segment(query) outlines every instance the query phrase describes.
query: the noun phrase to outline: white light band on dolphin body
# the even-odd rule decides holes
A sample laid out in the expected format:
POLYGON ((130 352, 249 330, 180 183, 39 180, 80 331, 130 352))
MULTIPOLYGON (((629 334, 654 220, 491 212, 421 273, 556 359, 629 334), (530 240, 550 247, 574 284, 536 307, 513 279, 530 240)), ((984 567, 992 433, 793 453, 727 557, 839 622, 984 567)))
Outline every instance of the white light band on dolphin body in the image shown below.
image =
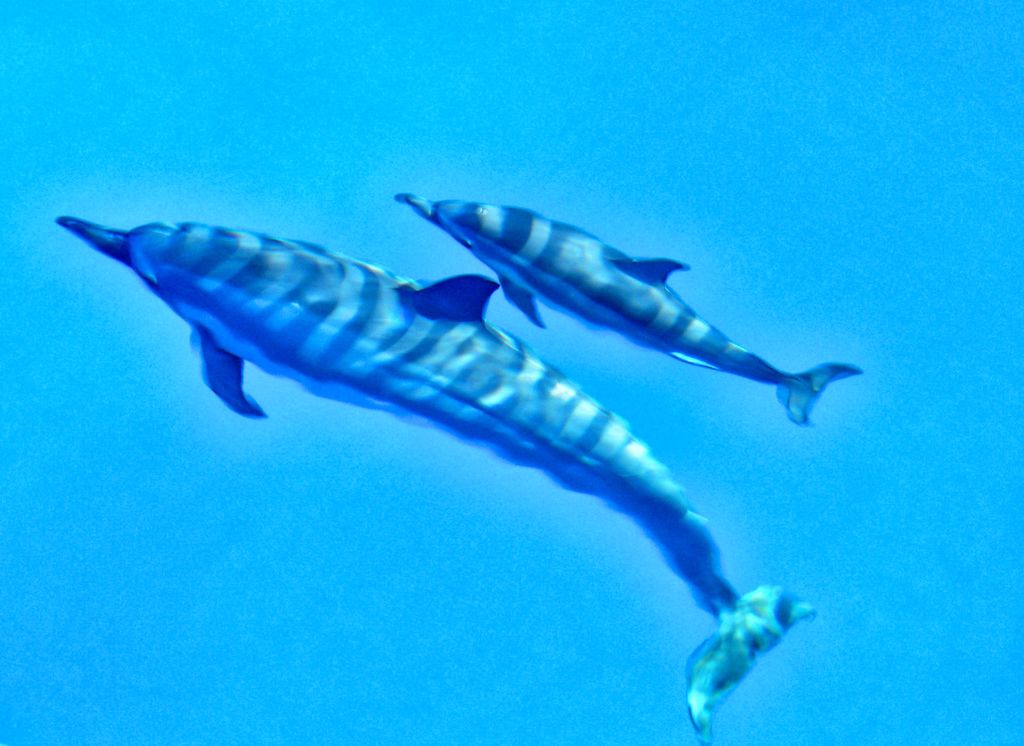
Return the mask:
POLYGON ((61 218, 60 224, 107 254, 133 267, 151 290, 193 327, 200 346, 206 383, 231 409, 249 418, 266 416, 242 387, 244 361, 298 381, 319 395, 416 413, 467 440, 483 444, 511 461, 539 468, 570 489, 597 495, 638 523, 660 549, 672 570, 688 584, 699 605, 718 618, 720 628, 698 651, 690 667, 688 707, 699 736, 709 738, 711 713, 753 665, 756 654, 777 643, 786 629, 810 609, 767 585, 741 598, 721 573, 715 545, 703 518, 689 510, 682 486, 622 419, 600 405, 516 339, 485 324, 481 315, 496 284, 478 276, 455 277, 425 286, 315 245, 191 223, 174 226, 156 222, 124 233, 73 218, 61 218))

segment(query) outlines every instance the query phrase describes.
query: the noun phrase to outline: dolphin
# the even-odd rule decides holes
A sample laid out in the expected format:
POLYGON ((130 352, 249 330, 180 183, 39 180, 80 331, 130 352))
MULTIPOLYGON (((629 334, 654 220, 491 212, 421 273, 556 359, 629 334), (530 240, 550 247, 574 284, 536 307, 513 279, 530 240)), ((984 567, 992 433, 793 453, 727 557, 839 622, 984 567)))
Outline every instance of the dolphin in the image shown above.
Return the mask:
POLYGON ((761 586, 741 597, 723 576, 706 520, 690 509, 682 486, 620 417, 604 408, 517 339, 483 322, 484 309, 497 284, 472 274, 425 285, 313 244, 195 223, 150 223, 127 232, 64 216, 56 222, 103 253, 132 269, 145 285, 191 326, 198 339, 206 384, 232 411, 255 419, 266 414, 243 389, 243 365, 248 361, 271 373, 295 379, 317 395, 417 415, 466 440, 482 444, 510 461, 541 469, 567 488, 595 495, 634 520, 657 545, 673 571, 688 584, 698 604, 717 619, 718 628, 692 656, 688 670, 687 710, 700 738, 709 740, 712 714, 763 652, 774 646, 794 623, 814 614, 810 606, 775 586, 761 586))
POLYGON ((830 382, 862 373, 858 367, 840 363, 826 363, 799 374, 785 373, 737 344, 695 312, 666 283, 672 273, 690 269, 687 265, 670 258, 635 259, 577 227, 548 219, 531 210, 454 200, 433 202, 405 192, 394 197, 452 236, 497 273, 506 298, 538 326, 544 326, 536 307, 535 295, 592 325, 613 329, 639 345, 662 351, 683 362, 734 374, 756 381, 773 384, 790 420, 805 426, 817 398, 830 382))

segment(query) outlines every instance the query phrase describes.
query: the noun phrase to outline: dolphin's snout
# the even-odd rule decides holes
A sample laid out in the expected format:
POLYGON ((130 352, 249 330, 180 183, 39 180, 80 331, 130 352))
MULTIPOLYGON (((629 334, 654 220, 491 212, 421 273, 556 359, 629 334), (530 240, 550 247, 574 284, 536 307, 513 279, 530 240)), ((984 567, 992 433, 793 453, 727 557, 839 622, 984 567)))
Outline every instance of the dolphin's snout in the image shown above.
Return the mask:
POLYGON ((395 200, 409 205, 425 218, 433 222, 437 222, 434 203, 428 200, 413 194, 405 193, 395 195, 395 200))
POLYGON ((68 216, 62 216, 55 219, 58 224, 83 239, 88 240, 91 231, 98 229, 102 227, 88 221, 68 216))
POLYGON ((67 216, 58 217, 56 222, 61 226, 96 248, 103 253, 123 263, 130 265, 127 236, 126 232, 106 227, 84 220, 67 216))

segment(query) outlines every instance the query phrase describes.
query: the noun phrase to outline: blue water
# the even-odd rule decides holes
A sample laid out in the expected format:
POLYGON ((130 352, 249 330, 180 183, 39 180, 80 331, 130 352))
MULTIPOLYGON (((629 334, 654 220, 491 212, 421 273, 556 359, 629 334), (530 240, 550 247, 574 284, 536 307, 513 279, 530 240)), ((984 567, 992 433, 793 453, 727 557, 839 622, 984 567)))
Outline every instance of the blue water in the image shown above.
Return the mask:
POLYGON ((714 627, 642 533, 598 501, 424 425, 314 397, 293 383, 249 369, 246 386, 271 417, 255 422, 234 415, 203 386, 186 326, 125 270, 58 228, 52 219, 66 213, 125 228, 156 220, 198 220, 315 241, 417 278, 434 279, 487 268, 391 198, 398 191, 526 206, 581 226, 634 256, 669 256, 693 265, 671 285, 712 323, 783 369, 800 370, 830 359, 860 364, 866 375, 834 384, 817 405, 812 429, 790 424, 767 386, 681 364, 546 309, 543 332, 496 295, 487 318, 520 337, 622 416, 678 474, 719 542, 726 574, 742 593, 762 583, 782 584, 818 607, 817 621, 796 627, 734 693, 715 720, 718 744, 1012 744, 1024 742, 1020 704, 1022 402, 1020 361, 1024 159, 1023 14, 1014 4, 852 3, 840 11, 805 2, 770 10, 760 3, 439 3, 105 2, 77 5, 44 1, 7 8, 0 32, 0 149, 4 272, 0 276, 0 742, 7 744, 693 744, 685 709, 684 661, 714 627))

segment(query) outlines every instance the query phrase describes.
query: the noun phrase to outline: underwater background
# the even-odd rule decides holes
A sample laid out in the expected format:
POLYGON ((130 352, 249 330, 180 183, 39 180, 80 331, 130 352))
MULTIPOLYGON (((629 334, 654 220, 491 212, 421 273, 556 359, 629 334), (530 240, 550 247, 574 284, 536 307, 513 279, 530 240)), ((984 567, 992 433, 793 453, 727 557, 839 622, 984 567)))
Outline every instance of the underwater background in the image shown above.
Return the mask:
POLYGON ((633 256, 670 256, 693 266, 670 283, 707 320, 786 371, 834 360, 861 365, 866 375, 830 386, 804 429, 788 422, 770 387, 683 364, 544 308, 545 332, 496 295, 486 314, 623 416, 677 474, 718 541, 726 574, 741 593, 774 582, 813 602, 819 618, 795 628, 735 692, 716 717, 717 744, 1024 744, 1020 626, 1024 407, 1020 390, 1024 271, 1024 12, 1014 3, 687 3, 154 2, 42 2, 8 6, 0 32, 0 184, 4 268, 0 276, 0 739, 4 744, 695 744, 685 707, 685 659, 715 627, 637 527, 601 503, 432 427, 321 398, 248 366, 247 388, 271 416, 260 422, 235 416, 203 385, 187 327, 130 273, 53 224, 63 213, 126 229, 152 221, 202 221, 312 241, 422 280, 489 270, 391 197, 397 192, 520 205, 580 226, 633 256))

